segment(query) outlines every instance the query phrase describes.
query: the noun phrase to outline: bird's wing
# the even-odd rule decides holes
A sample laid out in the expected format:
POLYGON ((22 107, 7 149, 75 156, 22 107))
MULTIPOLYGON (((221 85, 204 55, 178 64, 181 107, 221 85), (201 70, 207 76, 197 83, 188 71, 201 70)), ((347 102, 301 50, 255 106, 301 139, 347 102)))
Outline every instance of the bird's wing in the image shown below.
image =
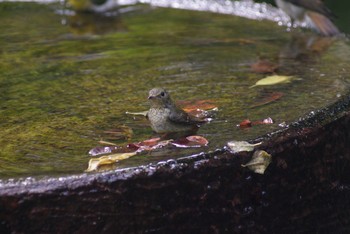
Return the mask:
POLYGON ((177 108, 174 109, 176 110, 171 111, 168 118, 169 118, 170 121, 181 124, 186 124, 190 125, 195 124, 200 124, 205 122, 205 120, 200 119, 194 116, 192 116, 187 113, 181 109, 177 108))
POLYGON ((330 18, 335 18, 335 16, 325 5, 322 0, 286 0, 286 1, 298 6, 300 6, 307 9, 308 10, 312 11, 317 12, 330 18))

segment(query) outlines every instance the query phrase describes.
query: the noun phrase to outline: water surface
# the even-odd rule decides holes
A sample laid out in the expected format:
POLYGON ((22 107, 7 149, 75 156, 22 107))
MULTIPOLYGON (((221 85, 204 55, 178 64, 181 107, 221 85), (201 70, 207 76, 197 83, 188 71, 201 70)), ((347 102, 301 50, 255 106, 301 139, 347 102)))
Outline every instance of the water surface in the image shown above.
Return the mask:
POLYGON ((82 173, 87 167, 89 149, 99 145, 98 140, 108 140, 120 145, 147 139, 154 136, 146 120, 126 115, 126 111, 136 112, 148 109, 147 91, 156 86, 168 88, 174 100, 212 100, 220 108, 214 120, 200 129, 198 134, 207 138, 210 143, 208 147, 190 150, 163 151, 137 156, 120 163, 117 167, 128 167, 215 149, 223 146, 227 140, 247 140, 281 128, 280 124, 286 125, 302 116, 332 103, 348 91, 350 50, 347 41, 319 38, 311 33, 298 30, 288 33, 274 22, 250 20, 234 16, 203 12, 150 7, 146 5, 137 5, 111 16, 95 15, 86 13, 72 14, 60 5, 43 5, 32 3, 4 3, 0 4, 0 52, 0 174, 1 178, 43 175, 59 175, 82 173), (263 57, 279 65, 278 75, 292 75, 299 78, 290 83, 266 87, 248 88, 266 75, 252 72, 249 66, 263 57), (271 125, 261 125, 246 129, 236 127, 243 119, 259 120, 270 117, 276 122, 271 125), (132 129, 133 133, 129 140, 124 137, 116 138, 104 132, 122 127, 132 129), (282 97, 275 102, 252 108, 264 98, 274 93, 282 93, 282 97), (58 14, 62 10, 68 14, 58 14))

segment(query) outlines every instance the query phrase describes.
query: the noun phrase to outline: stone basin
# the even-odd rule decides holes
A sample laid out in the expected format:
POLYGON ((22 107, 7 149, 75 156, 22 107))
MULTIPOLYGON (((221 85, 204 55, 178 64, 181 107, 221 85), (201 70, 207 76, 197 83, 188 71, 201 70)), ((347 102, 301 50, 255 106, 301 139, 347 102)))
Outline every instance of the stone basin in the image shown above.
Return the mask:
MULTIPOLYGON (((56 89, 51 82, 46 90, 40 79, 46 80, 48 75, 53 83, 59 78, 66 82, 83 83, 84 75, 81 81, 74 74, 84 60, 95 64, 107 55, 121 56, 121 62, 125 70, 118 70, 123 78, 140 77, 145 74, 149 78, 155 74, 175 90, 178 84, 167 83, 165 78, 182 79, 183 74, 176 70, 185 67, 185 73, 210 83, 224 82, 222 77, 227 78, 222 88, 230 95, 220 102, 225 113, 202 131, 210 137, 212 143, 220 134, 231 139, 237 137, 248 138, 251 143, 262 142, 257 148, 272 154, 272 162, 262 176, 240 166, 250 160, 253 153, 244 152, 233 154, 224 146, 225 138, 208 150, 190 156, 166 157, 152 162, 127 164, 121 168, 103 172, 82 173, 86 160, 85 149, 95 141, 97 131, 109 124, 118 111, 110 112, 109 101, 97 95, 101 91, 88 82, 83 88, 94 93, 93 98, 73 94, 63 105, 69 105, 77 96, 86 98, 85 102, 72 106, 72 113, 67 113, 57 100, 39 106, 39 114, 66 118, 74 116, 76 122, 68 122, 71 128, 78 122, 77 131, 62 132, 61 121, 56 121, 53 141, 38 148, 32 147, 42 143, 41 132, 28 140, 31 135, 15 137, 14 149, 21 153, 29 151, 30 160, 41 162, 33 153, 53 146, 43 158, 54 168, 62 168, 62 172, 36 177, 27 176, 10 178, 3 178, 0 182, 0 233, 142 233, 149 232, 170 233, 175 232, 190 233, 342 233, 349 229, 348 218, 350 181, 347 175, 350 165, 350 96, 346 86, 346 69, 338 73, 333 71, 347 63, 347 47, 339 44, 326 55, 300 53, 306 62, 303 68, 301 60, 283 67, 286 73, 296 70, 307 78, 303 81, 286 87, 291 93, 280 103, 289 109, 293 100, 304 94, 303 102, 321 94, 312 92, 312 86, 322 80, 321 73, 334 78, 334 82, 320 84, 330 90, 338 87, 341 91, 317 100, 317 109, 305 108, 297 121, 293 121, 286 127, 274 127, 274 131, 256 130, 260 135, 251 138, 247 132, 239 131, 234 125, 246 115, 244 108, 250 99, 241 95, 261 76, 249 74, 240 63, 252 60, 258 47, 269 56, 286 52, 270 45, 269 41, 276 41, 281 44, 290 39, 276 40, 278 34, 285 31, 270 22, 275 32, 265 38, 256 37, 253 42, 245 39, 252 31, 269 26, 245 20, 246 25, 254 28, 236 40, 228 40, 235 32, 226 36, 232 20, 216 15, 217 21, 222 20, 222 37, 217 38, 202 33, 196 38, 187 37, 185 41, 180 40, 184 32, 180 30, 175 38, 176 52, 185 46, 193 46, 193 58, 202 58, 184 63, 181 56, 173 55, 178 61, 173 63, 173 58, 152 67, 140 57, 140 73, 127 73, 135 68, 122 63, 130 59, 128 50, 114 49, 105 54, 96 53, 72 55, 64 52, 58 57, 43 56, 43 60, 55 64, 57 60, 70 69, 56 71, 53 66, 30 70, 25 65, 20 72, 29 71, 33 76, 34 88, 43 88, 42 96, 30 93, 31 100, 47 100, 53 91, 60 93, 61 89, 56 89), (67 146, 65 142, 55 145, 64 135, 68 139, 77 140, 66 133, 85 135, 86 142, 67 146), (253 51, 250 58, 231 57, 235 47, 253 51), (215 130, 221 126, 225 129, 229 125, 223 120, 227 120, 232 128, 224 133, 215 130), (58 148, 66 153, 47 160, 58 148), (216 52, 221 47, 228 51, 226 59, 216 52), (231 86, 241 85, 242 91, 231 94, 231 86), (95 110, 98 104, 103 113, 94 113, 93 118, 89 119, 91 112, 95 110), (66 155, 77 157, 76 164, 68 163, 71 158, 66 155), (307 91, 300 93, 293 86, 301 86, 307 91), (204 67, 209 67, 208 71, 216 71, 206 77, 204 67), (331 61, 335 69, 323 68, 331 61), (206 47, 213 48, 208 54, 202 52, 206 47), (239 96, 238 102, 231 102, 232 96, 239 96), (226 66, 215 67, 217 60, 226 66), (43 79, 36 71, 45 71, 43 79), (337 101, 328 100, 328 96, 337 97, 337 101), (23 149, 18 150, 18 142, 23 144, 23 149), (66 64, 65 60, 73 60, 73 64, 66 64), (58 160, 65 166, 56 166, 58 160), (69 165, 75 169, 64 170, 69 165), (231 74, 222 74, 223 69, 231 74), (344 78, 337 82, 336 77, 344 78), (214 59, 206 61, 212 55, 214 59), (87 105, 92 99, 93 105, 87 105)), ((123 33, 105 37, 109 42, 124 36, 129 25, 136 32, 135 41, 143 46, 145 42, 136 40, 143 31, 137 31, 140 27, 133 27, 144 20, 156 23, 142 14, 137 15, 135 24, 132 13, 121 21, 109 21, 123 33)), ((21 98, 28 99, 22 92, 28 95, 31 87, 19 88, 15 85, 14 98, 20 100, 13 104, 27 118, 31 117, 32 112, 26 112, 21 98)), ((205 21, 209 26, 213 23, 207 14, 186 12, 186 21, 195 27, 205 21), (192 18, 203 19, 192 22, 192 18)), ((112 82, 115 88, 119 81, 111 79, 116 73, 108 66, 104 69, 94 71, 103 82, 112 82)), ((56 47, 50 45, 56 40, 76 48, 77 38, 66 36, 47 40, 48 44, 39 44, 55 51, 56 47)), ((144 48, 147 53, 147 43, 152 44, 159 37, 167 38, 173 33, 160 31, 149 35, 144 48)), ((251 116, 260 117, 279 108, 271 105, 260 110, 249 109, 251 116)), ((172 16, 175 20, 184 19, 182 15, 168 9, 152 12, 157 16, 172 16)), ((116 119, 125 121, 131 126, 144 126, 120 114, 116 119)), ((39 10, 51 20, 51 26, 58 21, 40 7, 35 6, 33 11, 39 10)), ((37 124, 49 133, 53 122, 45 123, 45 119, 37 124)), ((37 115, 33 121, 21 128, 31 130, 40 119, 37 115)), ((293 51, 302 42, 291 40, 287 47, 293 51)), ((181 89, 183 95, 194 81, 188 80, 181 89)), ((45 50, 40 47, 28 54, 43 55, 45 50)), ((113 101, 122 99, 114 91, 108 93, 113 101)), ((144 91, 138 91, 134 101, 139 104, 144 91)), ((278 120, 285 120, 289 114, 283 112, 280 116, 275 113, 278 120)), ((80 75, 91 72, 89 63, 80 75)), ((17 125, 24 121, 9 115, 17 125)), ((138 135, 149 136, 149 131, 142 132, 139 127, 138 135)), ((78 31, 80 17, 72 28, 78 31)), ((224 95, 217 91, 213 97, 217 99, 224 95)), ((254 90, 253 97, 265 92, 254 90)), ((23 59, 17 63, 27 65, 27 60, 23 59)), ((164 51, 160 49, 148 52, 151 54, 164 51)), ((95 47, 105 41, 96 41, 95 47)), ((32 64, 38 63, 33 55, 32 64)), ((42 166, 42 173, 46 173, 46 167, 42 166)), ((13 129, 11 136, 19 131, 13 129)), ((5 102, 11 99, 4 95, 5 102)), ((1 110, 12 110, 6 106, 1 110)), ((61 29, 60 37, 66 31, 61 29)), ((103 18, 102 25, 108 22, 103 18)), ((281 63, 287 62, 279 57, 281 63)))
POLYGON ((285 129, 271 133, 254 140, 264 142, 258 147, 272 154, 272 162, 263 176, 240 166, 250 160, 252 154, 246 152, 231 154, 225 147, 214 151, 150 165, 107 172, 38 180, 30 179, 2 183, 0 193, 0 207, 1 233, 100 233, 179 232, 186 233, 190 232, 205 233, 209 232, 262 233, 295 233, 299 232, 312 233, 341 233, 349 228, 347 212, 350 206, 349 197, 350 189, 348 173, 350 167, 350 95, 323 109, 305 116, 285 129))

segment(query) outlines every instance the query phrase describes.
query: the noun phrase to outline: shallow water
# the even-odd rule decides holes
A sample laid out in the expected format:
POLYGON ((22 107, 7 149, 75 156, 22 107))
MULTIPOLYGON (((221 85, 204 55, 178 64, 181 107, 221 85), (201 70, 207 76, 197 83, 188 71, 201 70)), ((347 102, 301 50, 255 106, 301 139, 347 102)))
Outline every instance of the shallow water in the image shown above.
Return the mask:
POLYGON ((107 140, 122 145, 147 139, 154 136, 145 119, 126 115, 126 111, 135 112, 148 110, 147 98, 148 90, 156 86, 168 88, 174 100, 213 100, 220 109, 213 121, 200 129, 198 134, 207 138, 210 143, 208 147, 186 150, 163 151, 137 156, 120 163, 117 167, 128 167, 215 149, 221 147, 229 140, 247 140, 281 128, 280 123, 289 123, 310 112, 334 102, 349 89, 349 70, 350 50, 348 42, 342 39, 334 40, 317 37, 313 34, 296 30, 291 34, 274 22, 250 20, 234 16, 203 12, 149 7, 145 5, 138 5, 113 16, 101 16, 84 13, 76 14, 58 14, 63 8, 59 5, 41 5, 33 3, 0 3, 0 42, 1 46, 0 69, 0 178, 82 173, 87 167, 89 149, 99 145, 98 140, 107 140), (298 78, 290 83, 271 86, 248 88, 267 75, 252 72, 250 66, 260 58, 266 58, 280 66, 277 75, 292 75, 298 78), (236 127, 243 119, 259 120, 270 117, 276 122, 271 125, 261 125, 246 129, 236 127), (121 126, 132 129, 133 133, 129 139, 115 139, 104 132, 121 126), (283 94, 282 98, 266 105, 255 107, 264 97, 277 92, 283 94))

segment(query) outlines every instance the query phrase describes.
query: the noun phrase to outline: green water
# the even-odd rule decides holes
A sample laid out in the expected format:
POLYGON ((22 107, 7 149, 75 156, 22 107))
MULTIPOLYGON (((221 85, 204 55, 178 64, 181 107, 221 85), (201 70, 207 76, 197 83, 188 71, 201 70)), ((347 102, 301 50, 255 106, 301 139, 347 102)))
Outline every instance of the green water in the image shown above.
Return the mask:
POLYGON ((98 140, 111 140, 119 145, 140 141, 154 136, 146 120, 127 115, 126 111, 136 112, 147 110, 147 91, 156 86, 166 87, 175 100, 196 100, 209 99, 215 102, 219 110, 214 120, 200 129, 198 134, 207 138, 210 143, 209 147, 190 150, 159 151, 155 153, 137 156, 120 163, 118 167, 134 166, 222 147, 229 140, 250 139, 280 128, 279 123, 296 121, 300 116, 332 103, 348 90, 350 50, 348 43, 341 40, 318 42, 317 50, 325 44, 329 46, 317 52, 305 48, 306 41, 316 36, 310 33, 286 33, 285 29, 273 22, 249 20, 233 16, 199 12, 138 6, 131 11, 112 17, 106 17, 83 14, 72 16, 54 13, 62 7, 58 5, 41 5, 30 3, 0 3, 0 178, 25 176, 60 175, 82 173, 87 167, 89 149, 98 146, 98 140), (248 88, 265 75, 252 72, 249 65, 263 57, 281 65, 277 73, 281 75, 292 75, 301 78, 290 83, 266 87, 248 88), (248 129, 241 129, 236 127, 243 119, 260 120, 271 116, 276 124, 256 126, 248 129), (131 138, 112 139, 105 131, 125 126, 134 132, 131 138), (284 93, 282 98, 270 104, 252 108, 262 97, 271 92, 284 93))

